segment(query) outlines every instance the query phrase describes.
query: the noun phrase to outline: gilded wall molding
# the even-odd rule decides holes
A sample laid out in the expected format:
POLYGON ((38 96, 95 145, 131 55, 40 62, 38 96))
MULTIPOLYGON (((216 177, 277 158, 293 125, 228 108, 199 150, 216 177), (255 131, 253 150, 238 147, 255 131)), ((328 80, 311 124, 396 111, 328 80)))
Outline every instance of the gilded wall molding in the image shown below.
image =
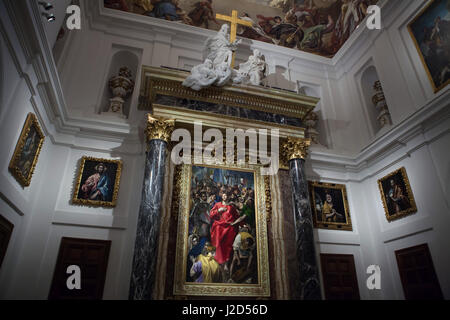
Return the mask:
POLYGON ((267 215, 266 217, 267 223, 270 223, 272 219, 272 213, 273 215, 272 206, 272 198, 271 185, 271 181, 270 176, 264 176, 265 195, 266 199, 266 210, 267 215))
POLYGON ((152 140, 162 140, 170 144, 172 134, 175 128, 175 119, 167 119, 159 117, 154 117, 148 113, 147 118, 147 126, 146 131, 147 141, 149 142, 152 140))

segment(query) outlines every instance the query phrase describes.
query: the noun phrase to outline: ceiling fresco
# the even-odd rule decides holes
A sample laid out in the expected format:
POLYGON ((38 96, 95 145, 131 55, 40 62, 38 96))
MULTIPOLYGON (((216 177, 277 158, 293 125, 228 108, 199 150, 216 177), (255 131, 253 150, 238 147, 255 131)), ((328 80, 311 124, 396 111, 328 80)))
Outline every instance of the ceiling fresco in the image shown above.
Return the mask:
POLYGON ((224 1, 212 0, 104 0, 105 7, 172 21, 213 30, 218 30, 224 22, 215 18, 217 13, 230 15, 232 10, 237 10, 241 19, 246 20, 252 23, 253 27, 238 27, 238 35, 246 38, 300 50, 331 58, 335 55, 366 16, 367 6, 377 3, 377 0, 228 0, 224 1))

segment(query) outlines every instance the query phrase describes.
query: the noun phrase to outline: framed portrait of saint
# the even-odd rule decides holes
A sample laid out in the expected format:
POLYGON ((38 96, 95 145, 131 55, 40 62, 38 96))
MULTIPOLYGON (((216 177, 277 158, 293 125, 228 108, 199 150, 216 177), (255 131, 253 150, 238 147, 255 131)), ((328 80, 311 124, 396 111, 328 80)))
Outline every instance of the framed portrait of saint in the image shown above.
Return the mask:
POLYGON ((409 32, 413 40, 428 76, 431 82, 434 92, 438 92, 450 83, 450 1, 446 0, 432 0, 418 15, 408 26, 409 32))
POLYGON ((115 207, 117 200, 123 163, 121 160, 111 160, 88 157, 82 157, 77 182, 73 196, 72 203, 75 204, 90 206, 115 207))
POLYGON ((352 224, 349 209, 346 187, 345 185, 316 182, 309 182, 309 187, 314 226, 321 229, 328 229, 352 231, 352 224))
POLYGON ((184 165, 180 167, 181 173, 177 182, 178 187, 173 191, 178 193, 178 228, 175 270, 174 295, 189 296, 269 297, 270 293, 267 233, 267 215, 271 207, 270 194, 266 192, 269 181, 262 176, 258 166, 233 167, 184 165))
POLYGON ((403 167, 377 181, 378 183, 387 220, 392 221, 409 215, 417 212, 417 208, 410 184, 407 174, 406 169, 403 167))
POLYGON ((40 127, 37 119, 35 115, 30 112, 27 117, 18 141, 12 158, 9 165, 9 170, 15 178, 24 188, 30 186, 32 178, 45 137, 40 127))

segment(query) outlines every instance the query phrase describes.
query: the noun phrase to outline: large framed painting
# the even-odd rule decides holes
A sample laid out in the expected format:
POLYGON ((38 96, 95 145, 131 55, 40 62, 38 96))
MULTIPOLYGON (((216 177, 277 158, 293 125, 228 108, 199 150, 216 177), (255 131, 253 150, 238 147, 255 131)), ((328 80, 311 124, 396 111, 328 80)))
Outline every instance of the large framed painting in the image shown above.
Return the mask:
POLYGON ((270 297, 267 233, 267 217, 271 209, 269 180, 261 176, 259 166, 227 166, 200 166, 182 165, 174 193, 174 201, 178 201, 178 228, 175 271, 174 296, 191 296, 270 297))
POLYGON ((352 231, 352 224, 349 209, 346 187, 345 185, 316 182, 309 182, 310 197, 313 214, 313 220, 315 228, 352 231))
POLYGON ((392 221, 409 215, 418 212, 413 194, 407 174, 406 169, 402 167, 379 180, 378 183, 387 220, 392 221))
POLYGON ((115 207, 117 201, 123 162, 120 160, 112 160, 89 157, 82 157, 78 177, 72 200, 72 204, 77 204, 90 206, 115 207))
POLYGON ((35 169, 44 140, 44 135, 40 127, 37 119, 35 115, 30 112, 27 117, 13 155, 9 165, 9 170, 18 182, 24 187, 30 186, 33 173, 35 169))
POLYGON ((407 27, 409 31, 417 49, 435 92, 439 91, 445 87, 450 83, 450 0, 432 0, 407 27))

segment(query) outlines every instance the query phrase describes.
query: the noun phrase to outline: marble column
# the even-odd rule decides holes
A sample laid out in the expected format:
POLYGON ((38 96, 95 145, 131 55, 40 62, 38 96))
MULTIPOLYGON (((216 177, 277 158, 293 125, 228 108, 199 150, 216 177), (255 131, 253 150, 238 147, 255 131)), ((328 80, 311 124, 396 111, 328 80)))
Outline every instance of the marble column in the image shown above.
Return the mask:
POLYGON ((295 287, 297 288, 296 297, 302 300, 321 300, 321 290, 315 248, 314 233, 308 185, 305 169, 305 160, 307 156, 307 151, 311 143, 311 140, 293 138, 289 138, 282 146, 285 155, 289 161, 290 176, 293 192, 294 219, 295 223, 297 257, 299 269, 299 283, 295 287))
POLYGON ((147 140, 148 146, 142 196, 138 221, 133 262, 129 296, 129 300, 151 300, 155 281, 157 252, 161 214, 161 205, 166 162, 168 155, 168 146, 175 124, 174 120, 157 119, 148 114, 147 129, 147 140))

